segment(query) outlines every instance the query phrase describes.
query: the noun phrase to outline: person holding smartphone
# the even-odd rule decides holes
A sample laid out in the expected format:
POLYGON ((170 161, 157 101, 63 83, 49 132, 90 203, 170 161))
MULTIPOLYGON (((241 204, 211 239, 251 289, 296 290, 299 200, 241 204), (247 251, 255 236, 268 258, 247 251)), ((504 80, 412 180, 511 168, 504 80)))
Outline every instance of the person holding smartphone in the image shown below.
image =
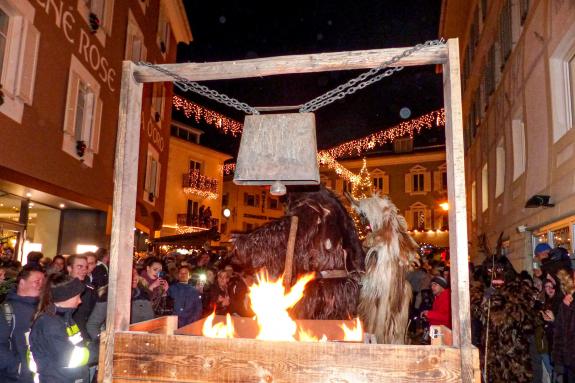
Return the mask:
POLYGON ((154 311, 157 316, 168 315, 169 311, 170 311, 167 293, 169 286, 168 282, 163 277, 163 266, 159 258, 154 257, 146 258, 145 266, 140 275, 142 278, 142 285, 146 290, 147 288, 154 311))

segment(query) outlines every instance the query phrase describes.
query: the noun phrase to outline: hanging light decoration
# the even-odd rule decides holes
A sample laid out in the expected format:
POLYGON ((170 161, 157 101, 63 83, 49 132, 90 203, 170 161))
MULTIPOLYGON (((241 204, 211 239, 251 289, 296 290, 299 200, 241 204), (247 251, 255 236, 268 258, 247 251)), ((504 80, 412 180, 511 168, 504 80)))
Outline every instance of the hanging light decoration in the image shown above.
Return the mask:
POLYGON ((214 179, 201 174, 198 170, 191 170, 190 172, 183 175, 183 179, 182 184, 184 193, 188 194, 195 197, 202 199, 216 199, 218 196, 218 181, 214 179))
POLYGON ((176 110, 181 110, 187 118, 191 118, 192 114, 197 124, 202 119, 208 124, 213 126, 225 134, 230 134, 234 137, 239 136, 242 132, 243 128, 242 124, 223 115, 174 94, 172 103, 176 110))

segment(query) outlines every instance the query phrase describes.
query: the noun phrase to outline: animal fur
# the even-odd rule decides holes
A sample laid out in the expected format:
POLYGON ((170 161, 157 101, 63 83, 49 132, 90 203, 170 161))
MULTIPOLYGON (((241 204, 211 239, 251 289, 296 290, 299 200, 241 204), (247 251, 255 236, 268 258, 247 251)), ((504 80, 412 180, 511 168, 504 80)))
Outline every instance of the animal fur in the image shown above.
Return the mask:
POLYGON ((364 271, 364 254, 352 220, 345 208, 334 193, 322 187, 317 191, 289 192, 286 215, 262 226, 249 233, 237 236, 234 240, 233 261, 243 267, 255 270, 265 268, 271 277, 278 278, 284 271, 291 216, 298 216, 299 221, 294 252, 293 274, 292 284, 301 275, 315 271, 319 277, 307 284, 304 296, 292 310, 292 314, 299 319, 351 319, 357 316, 357 309, 359 297, 359 273, 364 271), (343 278, 320 279, 319 272, 329 270, 347 270, 349 274, 343 278))
POLYGON ((408 271, 414 266, 418 264, 418 245, 407 232, 407 225, 404 217, 399 214, 397 207, 387 198, 376 195, 367 199, 355 200, 348 195, 353 207, 360 216, 368 221, 372 232, 368 234, 363 245, 368 248, 366 259, 366 273, 363 277, 360 298, 359 311, 364 323, 365 329, 368 333, 375 334, 378 343, 403 344, 408 323, 409 306, 412 295, 411 287, 406 278, 408 271))

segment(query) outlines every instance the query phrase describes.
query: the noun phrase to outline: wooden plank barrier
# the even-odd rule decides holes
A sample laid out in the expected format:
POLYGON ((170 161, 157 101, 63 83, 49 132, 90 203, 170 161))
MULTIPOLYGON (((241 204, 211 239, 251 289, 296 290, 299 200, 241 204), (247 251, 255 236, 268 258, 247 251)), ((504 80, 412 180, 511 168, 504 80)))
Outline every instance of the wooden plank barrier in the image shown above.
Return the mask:
POLYGON ((294 382, 358 383, 369 382, 435 382, 461 382, 460 349, 452 347, 436 346, 383 345, 373 344, 332 342, 309 343, 264 341, 249 339, 218 339, 180 335, 168 335, 116 332, 115 337, 113 376, 114 382, 232 382, 263 382, 267 383, 294 382))

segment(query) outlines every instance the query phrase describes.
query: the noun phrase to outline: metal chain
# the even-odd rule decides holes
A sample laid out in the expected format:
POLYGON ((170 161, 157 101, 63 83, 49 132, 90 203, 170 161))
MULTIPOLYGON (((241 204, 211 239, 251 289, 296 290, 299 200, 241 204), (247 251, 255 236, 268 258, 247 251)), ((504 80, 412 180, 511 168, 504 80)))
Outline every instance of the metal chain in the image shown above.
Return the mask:
MULTIPOLYGON (((431 40, 407 49, 379 66, 370 70, 326 93, 304 104, 299 110, 300 113, 308 112, 312 112, 337 100, 341 99, 382 79, 402 70, 404 66, 398 66, 387 69, 386 71, 377 75, 377 73, 420 50, 427 47, 436 46, 445 44, 445 39, 431 40)), ((257 109, 242 102, 185 78, 162 67, 148 62, 138 62, 137 64, 154 69, 174 79, 174 84, 183 91, 191 91, 239 110, 247 113, 256 115, 260 114, 257 109)))
POLYGON ((191 81, 185 78, 162 67, 146 62, 138 62, 137 64, 152 68, 174 79, 174 84, 183 91, 191 91, 234 108, 243 112, 256 115, 260 114, 258 110, 236 99, 220 93, 205 86, 201 85, 196 82, 191 81))
POLYGON ((299 112, 312 112, 337 100, 342 99, 346 96, 355 93, 357 90, 362 89, 382 79, 402 70, 404 66, 398 66, 387 69, 386 71, 376 76, 375 75, 382 70, 424 48, 433 46, 444 45, 446 40, 440 39, 438 40, 431 40, 407 49, 401 53, 393 57, 379 66, 361 74, 358 77, 354 78, 332 90, 306 103, 300 108, 299 112))

